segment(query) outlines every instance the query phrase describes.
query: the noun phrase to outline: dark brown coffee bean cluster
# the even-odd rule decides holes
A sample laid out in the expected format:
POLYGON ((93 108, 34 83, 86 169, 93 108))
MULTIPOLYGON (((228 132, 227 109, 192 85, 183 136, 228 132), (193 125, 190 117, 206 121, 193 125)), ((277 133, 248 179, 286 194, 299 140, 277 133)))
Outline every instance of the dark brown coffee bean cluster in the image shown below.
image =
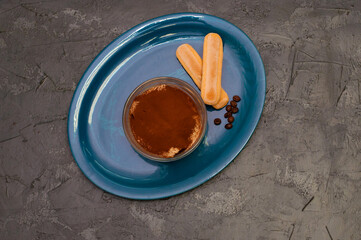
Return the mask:
MULTIPOLYGON (((226 106, 226 112, 224 115, 225 118, 227 118, 228 123, 225 124, 225 128, 227 129, 231 129, 233 126, 233 124, 232 124, 235 120, 234 116, 232 115, 239 112, 239 110, 237 106, 237 101, 238 103, 241 99, 239 96, 235 95, 230 102, 229 105, 226 106)), ((217 118, 215 119, 214 120, 214 124, 217 125, 221 124, 221 119, 217 118)))

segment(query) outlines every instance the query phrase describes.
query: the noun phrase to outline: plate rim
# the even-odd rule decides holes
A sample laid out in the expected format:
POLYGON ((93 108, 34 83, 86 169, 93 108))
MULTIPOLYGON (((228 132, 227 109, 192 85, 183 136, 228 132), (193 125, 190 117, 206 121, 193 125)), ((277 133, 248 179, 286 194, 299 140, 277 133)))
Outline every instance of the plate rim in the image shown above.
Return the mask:
MULTIPOLYGON (((123 198, 135 200, 151 200, 167 198, 178 195, 191 190, 205 183, 225 169, 241 152, 248 143, 255 131, 262 116, 264 108, 266 93, 266 89, 267 85, 266 76, 263 60, 257 48, 253 42, 245 32, 234 24, 222 18, 209 14, 189 12, 181 12, 179 13, 167 14, 144 21, 132 27, 117 37, 105 46, 94 58, 87 67, 81 77, 75 89, 69 105, 67 125, 67 134, 69 146, 74 160, 81 171, 89 181, 104 191, 123 198), (70 117, 76 99, 79 99, 80 94, 79 90, 84 87, 86 81, 85 77, 91 68, 93 68, 97 60, 101 60, 102 55, 108 51, 111 45, 119 41, 123 41, 130 33, 135 33, 141 29, 141 27, 150 25, 153 23, 155 24, 159 21, 170 17, 174 18, 181 17, 187 17, 185 16, 194 17, 204 17, 214 19, 229 24, 237 29, 247 38, 251 45, 255 50, 256 56, 259 58, 260 62, 256 67, 261 67, 261 83, 264 91, 259 90, 263 95, 263 99, 261 99, 261 106, 257 112, 259 115, 250 134, 244 143, 232 156, 230 161, 226 162, 219 167, 212 170, 208 176, 195 183, 190 185, 182 186, 179 191, 173 192, 166 191, 162 194, 157 193, 149 195, 145 194, 136 194, 122 191, 121 193, 115 191, 113 187, 105 188, 106 184, 101 184, 93 179, 92 176, 96 175, 85 171, 80 165, 76 157, 76 153, 70 136, 72 119, 70 117)), ((106 180, 111 182, 109 179, 103 176, 106 180)), ((77 151, 82 151, 82 149, 77 149, 77 151)))

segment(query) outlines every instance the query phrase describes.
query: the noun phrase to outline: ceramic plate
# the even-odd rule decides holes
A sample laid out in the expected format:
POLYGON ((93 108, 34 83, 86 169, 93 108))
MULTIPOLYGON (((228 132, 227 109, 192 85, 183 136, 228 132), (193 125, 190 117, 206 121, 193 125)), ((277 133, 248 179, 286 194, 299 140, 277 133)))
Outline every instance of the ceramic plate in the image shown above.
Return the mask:
POLYGON ((210 15, 190 13, 183 13, 163 16, 145 22, 132 28, 110 43, 93 61, 83 75, 74 94, 69 111, 68 130, 69 143, 75 160, 82 171, 94 184, 106 191, 122 197, 134 199, 155 199, 169 197, 189 190, 203 183, 213 177, 229 164, 241 151, 251 136, 260 118, 264 104, 266 83, 264 68, 260 55, 251 40, 239 28, 224 20, 210 15), (215 110, 211 107, 207 107, 208 115, 208 127, 206 135, 202 143, 192 154, 181 160, 169 163, 160 163, 148 160, 138 155, 128 142, 122 128, 122 115, 123 107, 129 95, 139 84, 154 77, 167 76, 179 78, 196 87, 176 58, 176 48, 184 43, 191 44, 201 56, 204 36, 210 32, 216 32, 222 37, 224 45, 224 54, 222 80, 222 86, 230 96, 239 95, 242 99, 239 105, 240 112, 236 114, 233 128, 229 131, 224 128, 225 119, 223 117, 225 110, 215 110), (213 125, 213 120, 218 117, 224 121, 218 126, 213 125))

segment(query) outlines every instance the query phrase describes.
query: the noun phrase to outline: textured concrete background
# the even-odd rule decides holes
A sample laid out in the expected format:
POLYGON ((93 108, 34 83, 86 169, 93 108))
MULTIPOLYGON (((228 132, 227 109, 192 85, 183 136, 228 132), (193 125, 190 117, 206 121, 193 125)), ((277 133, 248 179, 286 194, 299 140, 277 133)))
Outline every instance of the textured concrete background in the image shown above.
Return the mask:
POLYGON ((167 1, 163 0, 149 1, 0 1, 0 239, 272 239, 361 239, 361 3, 354 1, 224 1, 167 1), (194 190, 165 200, 149 201, 132 201, 113 196, 94 186, 78 169, 69 150, 66 131, 67 112, 73 92, 83 72, 99 51, 124 31, 145 20, 165 14, 185 11, 208 13, 226 19, 244 30, 252 39, 262 55, 267 75, 267 94, 263 116, 251 140, 234 162, 212 180, 194 190))

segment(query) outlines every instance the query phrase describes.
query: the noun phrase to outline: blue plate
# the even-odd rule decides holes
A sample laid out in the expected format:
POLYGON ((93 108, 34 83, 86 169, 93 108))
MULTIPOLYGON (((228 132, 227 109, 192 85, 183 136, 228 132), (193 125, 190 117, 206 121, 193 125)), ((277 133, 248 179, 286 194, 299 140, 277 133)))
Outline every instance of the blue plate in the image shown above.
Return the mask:
POLYGON ((122 197, 134 199, 155 199, 169 197, 189 190, 203 183, 213 177, 229 164, 239 153, 252 135, 260 118, 264 104, 266 83, 264 68, 260 55, 251 40, 239 28, 224 20, 210 15, 191 13, 183 13, 163 16, 145 22, 132 28, 113 41, 95 58, 83 75, 74 94, 69 111, 68 130, 69 143, 76 162, 85 175, 96 185, 106 191, 122 197), (176 58, 176 48, 184 43, 191 44, 201 56, 204 36, 210 32, 216 32, 222 37, 224 44, 224 54, 222 80, 222 86, 230 96, 239 95, 242 99, 239 105, 240 112, 235 115, 235 121, 231 130, 226 130, 224 126, 225 120, 218 127, 213 124, 214 118, 223 118, 224 109, 218 111, 208 106, 208 129, 204 141, 192 154, 181 160, 169 163, 158 163, 143 158, 134 151, 126 139, 122 126, 122 114, 124 103, 131 92, 141 83, 149 79, 160 76, 169 76, 182 79, 196 87, 176 58))

